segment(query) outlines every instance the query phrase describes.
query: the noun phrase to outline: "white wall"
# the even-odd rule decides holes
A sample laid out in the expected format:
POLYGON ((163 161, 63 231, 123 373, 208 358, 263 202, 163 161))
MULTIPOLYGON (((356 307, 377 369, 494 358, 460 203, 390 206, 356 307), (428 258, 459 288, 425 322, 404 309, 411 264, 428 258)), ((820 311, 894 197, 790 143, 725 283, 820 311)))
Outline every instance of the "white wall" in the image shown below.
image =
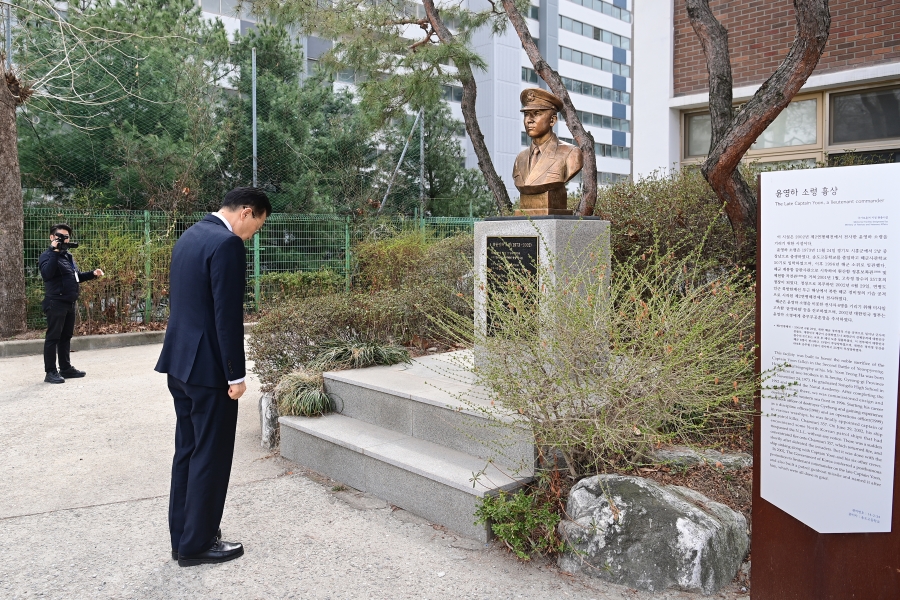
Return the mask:
MULTIPOLYGON (((472 42, 473 49, 486 61, 487 67, 485 71, 474 70, 477 89, 476 112, 486 145, 497 173, 503 179, 512 200, 519 195, 512 178, 512 171, 515 158, 521 149, 520 140, 521 121, 519 95, 521 87, 521 45, 513 28, 509 27, 503 35, 492 35, 489 27, 484 27, 473 35, 472 42)), ((471 148, 471 142, 466 141, 467 154, 466 167, 477 168, 477 158, 471 148)), ((472 9, 484 8, 477 2, 473 2, 472 9)))
POLYGON ((680 142, 679 110, 670 107, 670 101, 673 97, 674 9, 674 0, 634 0, 633 79, 633 130, 632 141, 633 171, 635 180, 655 170, 677 168, 680 160, 679 146, 680 142))

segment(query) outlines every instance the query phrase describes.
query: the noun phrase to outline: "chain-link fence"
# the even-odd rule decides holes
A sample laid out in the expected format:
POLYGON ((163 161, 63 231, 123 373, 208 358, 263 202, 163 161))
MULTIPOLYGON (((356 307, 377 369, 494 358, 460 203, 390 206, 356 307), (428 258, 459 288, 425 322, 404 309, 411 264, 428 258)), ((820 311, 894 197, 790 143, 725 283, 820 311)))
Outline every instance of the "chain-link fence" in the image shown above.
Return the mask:
MULTIPOLYGON (((65 223, 73 227, 73 240, 81 245, 71 252, 82 271, 103 268, 106 277, 82 284, 78 315, 88 333, 114 325, 120 328, 164 322, 168 315, 168 278, 172 247, 184 230, 202 217, 204 213, 176 214, 153 211, 94 210, 30 208, 25 211, 25 257, 29 328, 39 329, 45 325, 40 306, 44 288, 38 268, 38 257, 49 246, 51 225, 65 223)), ((476 219, 445 217, 391 217, 360 219, 322 215, 276 213, 270 216, 261 232, 247 243, 247 276, 246 307, 249 312, 260 308, 260 299, 265 296, 268 273, 328 270, 343 279, 346 288, 350 289, 354 266, 352 248, 357 242, 417 230, 436 237, 444 237, 471 230, 476 219)))

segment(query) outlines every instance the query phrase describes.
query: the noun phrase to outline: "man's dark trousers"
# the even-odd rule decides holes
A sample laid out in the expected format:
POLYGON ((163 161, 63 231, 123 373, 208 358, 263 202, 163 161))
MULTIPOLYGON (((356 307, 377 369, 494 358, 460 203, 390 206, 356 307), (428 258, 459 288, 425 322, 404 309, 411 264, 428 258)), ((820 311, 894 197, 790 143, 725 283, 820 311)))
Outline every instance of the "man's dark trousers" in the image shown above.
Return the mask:
POLYGON ((168 387, 174 399, 177 422, 170 494, 169 517, 172 548, 184 556, 205 552, 211 545, 222 518, 232 463, 239 403, 228 396, 228 388, 216 388, 188 384, 168 375, 168 387))
POLYGON ((47 298, 41 303, 47 322, 47 329, 44 347, 44 353, 45 372, 56 372, 57 354, 59 359, 59 370, 65 370, 71 368, 70 357, 71 340, 74 332, 75 318, 75 302, 47 298))

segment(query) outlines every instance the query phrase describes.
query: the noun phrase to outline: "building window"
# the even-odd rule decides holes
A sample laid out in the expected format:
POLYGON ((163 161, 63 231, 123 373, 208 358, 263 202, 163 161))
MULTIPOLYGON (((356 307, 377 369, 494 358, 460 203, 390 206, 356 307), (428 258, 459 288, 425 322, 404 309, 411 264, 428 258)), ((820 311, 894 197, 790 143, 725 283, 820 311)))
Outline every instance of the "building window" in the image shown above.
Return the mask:
POLYGON ((367 77, 365 73, 354 71, 356 70, 343 70, 336 73, 336 81, 341 83, 356 84, 362 83, 366 81, 367 77))
POLYGON ((588 125, 618 131, 628 132, 630 129, 630 123, 626 120, 598 114, 581 111, 576 111, 583 125, 588 125))
POLYGON ((447 101, 454 102, 462 102, 463 89, 461 86, 449 85, 443 85, 443 99, 447 101))
POLYGON ((711 141, 711 119, 709 113, 694 113, 685 116, 685 134, 686 139, 685 148, 685 157, 705 156, 708 152, 711 141))
MULTIPOLYGON (((616 90, 593 84, 565 77, 561 77, 563 84, 568 91, 618 103, 625 104, 630 104, 630 94, 627 92, 616 90)), ((538 76, 534 70, 526 67, 522 67, 522 73, 521 77, 523 81, 534 84, 538 84, 538 76)))
MULTIPOLYGON (((766 150, 796 146, 810 146, 818 144, 818 98, 794 101, 787 106, 751 146, 750 150, 766 150)), ((685 115, 685 157, 702 157, 708 153, 711 140, 711 125, 710 114, 706 112, 685 115)))
POLYGON ((632 19, 630 11, 617 7, 610 3, 599 0, 569 0, 575 3, 623 21, 630 23, 632 19))
POLYGON ((531 4, 528 15, 526 15, 535 20, 539 20, 539 7, 532 5, 531 4))
POLYGON ((616 62, 562 46, 559 46, 559 56, 561 60, 572 62, 625 77, 630 77, 630 67, 616 62))
POLYGON ((573 19, 560 15, 560 28, 599 41, 630 51, 630 39, 573 19))
POLYGON ((879 141, 900 138, 900 87, 895 87, 836 94, 830 95, 830 121, 831 127, 830 144, 838 144, 879 141))
MULTIPOLYGON (((621 174, 598 171, 597 174, 597 183, 600 185, 611 185, 622 181, 626 181, 630 179, 630 176, 626 174, 621 174)), ((568 183, 576 185, 582 185, 582 172, 580 172, 568 183)))
POLYGON ((817 143, 817 98, 799 101, 791 102, 777 117, 751 147, 751 150, 756 150, 794 146, 812 145, 817 143))
MULTIPOLYGON (((596 156, 626 159, 630 159, 630 148, 621 146, 597 143, 595 142, 594 147, 596 156)), ((569 138, 559 137, 560 140, 574 145, 577 145, 573 138, 569 138)))

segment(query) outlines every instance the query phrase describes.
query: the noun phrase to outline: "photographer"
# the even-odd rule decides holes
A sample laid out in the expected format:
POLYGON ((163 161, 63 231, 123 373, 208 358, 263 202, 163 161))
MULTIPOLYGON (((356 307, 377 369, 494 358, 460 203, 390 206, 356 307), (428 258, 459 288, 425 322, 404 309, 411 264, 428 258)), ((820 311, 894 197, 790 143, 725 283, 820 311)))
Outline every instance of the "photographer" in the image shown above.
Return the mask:
POLYGON ((85 376, 85 372, 77 370, 71 365, 69 357, 71 339, 74 333, 75 317, 75 304, 78 297, 80 282, 90 280, 105 275, 101 269, 80 273, 72 255, 68 252, 69 248, 77 248, 79 244, 69 241, 73 230, 68 224, 55 224, 50 229, 50 247, 42 253, 39 259, 39 268, 45 284, 45 296, 41 306, 47 320, 47 329, 44 348, 44 359, 46 376, 44 381, 48 383, 64 383, 66 378, 76 378, 85 376), (56 366, 57 353, 59 360, 59 372, 56 366))

